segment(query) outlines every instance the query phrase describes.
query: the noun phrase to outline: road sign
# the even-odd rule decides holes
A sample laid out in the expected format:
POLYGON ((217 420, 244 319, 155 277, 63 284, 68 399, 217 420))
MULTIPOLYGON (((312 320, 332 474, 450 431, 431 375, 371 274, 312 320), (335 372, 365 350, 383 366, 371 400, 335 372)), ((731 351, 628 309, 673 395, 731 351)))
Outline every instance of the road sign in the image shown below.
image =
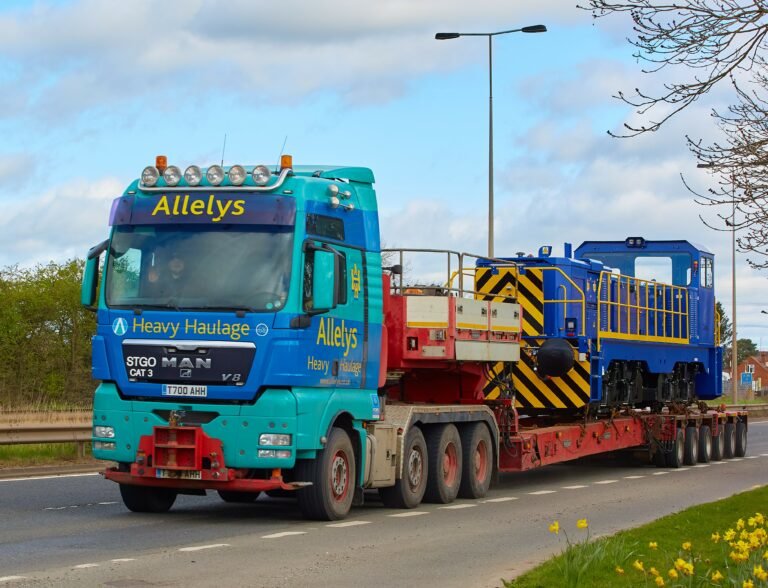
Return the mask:
POLYGON ((752 382, 752 373, 745 372, 741 374, 741 384, 743 385, 747 385, 751 386, 752 382))

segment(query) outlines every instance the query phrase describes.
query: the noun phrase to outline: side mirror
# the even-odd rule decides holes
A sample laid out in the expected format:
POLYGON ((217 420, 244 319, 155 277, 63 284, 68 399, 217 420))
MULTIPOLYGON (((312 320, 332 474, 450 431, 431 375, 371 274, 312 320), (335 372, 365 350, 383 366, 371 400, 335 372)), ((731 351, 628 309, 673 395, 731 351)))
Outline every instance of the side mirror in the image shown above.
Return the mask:
POLYGON ((81 304, 91 310, 95 310, 96 297, 98 284, 99 270, 99 260, 101 255, 106 249, 108 245, 108 239, 89 250, 86 260, 81 287, 81 304))
POLYGON ((313 275, 312 282, 313 312, 317 313, 331 310, 337 306, 337 289, 336 284, 338 277, 338 270, 337 266, 339 257, 333 251, 317 250, 314 253, 313 275))

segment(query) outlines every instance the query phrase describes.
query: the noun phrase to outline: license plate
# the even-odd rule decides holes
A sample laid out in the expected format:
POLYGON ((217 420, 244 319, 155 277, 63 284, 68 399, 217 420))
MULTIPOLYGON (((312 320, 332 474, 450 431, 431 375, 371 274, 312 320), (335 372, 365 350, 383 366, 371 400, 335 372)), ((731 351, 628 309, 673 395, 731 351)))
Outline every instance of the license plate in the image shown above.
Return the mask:
POLYGON ((202 480, 202 472, 197 470, 178 470, 156 469, 156 477, 166 479, 177 479, 198 480, 202 480))
POLYGON ((162 388, 162 395, 165 396, 199 397, 207 397, 207 385, 185 385, 165 384, 162 388))

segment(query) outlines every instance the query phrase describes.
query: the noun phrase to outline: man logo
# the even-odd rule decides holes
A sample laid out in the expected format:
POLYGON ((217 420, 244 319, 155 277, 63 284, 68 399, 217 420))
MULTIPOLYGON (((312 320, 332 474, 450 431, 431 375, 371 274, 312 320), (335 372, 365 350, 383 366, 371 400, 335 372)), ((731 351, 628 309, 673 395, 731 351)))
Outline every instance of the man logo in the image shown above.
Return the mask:
POLYGON ((127 321, 123 318, 116 318, 112 325, 112 329, 116 336, 122 336, 126 334, 127 328, 127 321))

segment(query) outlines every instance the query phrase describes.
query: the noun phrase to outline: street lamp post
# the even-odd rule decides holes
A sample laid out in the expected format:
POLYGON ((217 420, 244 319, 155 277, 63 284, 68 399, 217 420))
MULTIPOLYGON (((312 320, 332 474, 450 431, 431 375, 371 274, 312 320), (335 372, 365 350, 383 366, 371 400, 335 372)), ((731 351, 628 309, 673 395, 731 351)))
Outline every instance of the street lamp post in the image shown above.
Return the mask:
POLYGON ((489 95, 489 152, 488 175, 488 256, 494 257, 494 229, 493 224, 494 218, 493 145, 493 119, 492 64, 492 37, 516 32, 531 33, 542 33, 548 31, 545 25, 533 25, 516 29, 487 33, 436 33, 435 40, 448 40, 468 36, 484 36, 488 38, 489 95))

